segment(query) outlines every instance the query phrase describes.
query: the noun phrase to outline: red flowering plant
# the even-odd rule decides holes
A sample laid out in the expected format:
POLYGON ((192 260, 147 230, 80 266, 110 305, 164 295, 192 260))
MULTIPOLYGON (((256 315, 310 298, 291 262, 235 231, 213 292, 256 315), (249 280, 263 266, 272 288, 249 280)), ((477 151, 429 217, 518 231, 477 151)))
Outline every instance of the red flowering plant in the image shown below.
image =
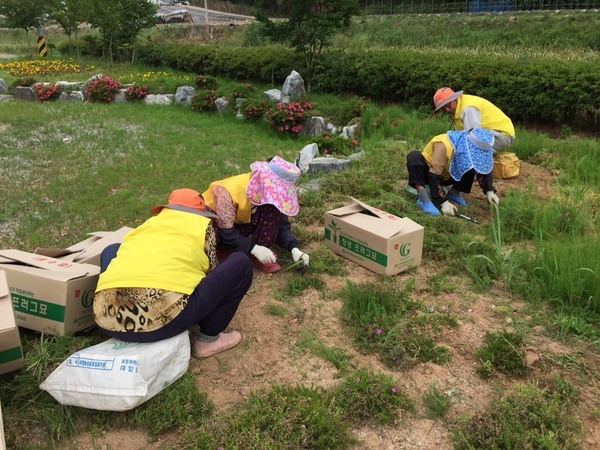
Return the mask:
POLYGON ((307 102, 294 101, 288 103, 278 102, 275 106, 268 109, 265 113, 265 117, 270 121, 273 128, 280 132, 294 135, 298 135, 302 131, 305 115, 305 111, 312 109, 311 103, 307 102))
POLYGON ((145 98, 148 94, 148 86, 144 84, 140 85, 132 84, 126 88, 125 92, 125 96, 126 100, 130 101, 141 100, 145 98))
POLYGON ((319 154, 333 156, 347 156, 355 152, 355 150, 358 145, 358 141, 355 139, 347 139, 337 134, 332 134, 326 133, 324 134, 318 135, 313 138, 313 142, 317 144, 319 150, 319 154))
POLYGON ((32 88, 37 98, 42 102, 46 101, 55 100, 59 98, 61 93, 58 84, 35 83, 32 88))
POLYGON ((111 103, 115 98, 121 87, 121 83, 114 79, 103 75, 92 80, 84 90, 86 96, 90 101, 95 102, 111 103))
POLYGON ((269 104, 267 100, 263 98, 248 98, 243 100, 240 110, 240 112, 244 117, 244 119, 252 122, 256 122, 264 117, 269 108, 269 104))

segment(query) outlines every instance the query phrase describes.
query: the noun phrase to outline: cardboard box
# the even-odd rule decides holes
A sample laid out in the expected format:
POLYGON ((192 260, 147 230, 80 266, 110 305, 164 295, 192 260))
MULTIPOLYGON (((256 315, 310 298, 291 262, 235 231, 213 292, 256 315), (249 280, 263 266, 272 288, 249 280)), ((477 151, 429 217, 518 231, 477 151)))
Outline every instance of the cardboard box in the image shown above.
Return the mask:
POLYGON ((5 272, 0 269, 0 374, 11 372, 20 368, 23 363, 23 354, 18 327, 17 328, 7 279, 5 272))
POLYGON ((63 260, 86 264, 100 265, 100 256, 103 250, 108 246, 115 243, 121 243, 125 235, 134 228, 123 227, 115 231, 100 231, 88 233, 88 238, 65 249, 47 248, 36 248, 33 253, 63 260))
POLYGON ((50 334, 63 335, 85 330, 95 326, 92 307, 93 299, 100 271, 99 266, 71 262, 17 250, 0 250, 0 270, 5 270, 17 325, 26 328, 50 334))
POLYGON ((408 218, 401 218, 368 205, 351 197, 353 204, 325 212, 325 238, 330 249, 352 261, 379 274, 393 275, 421 264, 424 233, 424 227, 408 218))

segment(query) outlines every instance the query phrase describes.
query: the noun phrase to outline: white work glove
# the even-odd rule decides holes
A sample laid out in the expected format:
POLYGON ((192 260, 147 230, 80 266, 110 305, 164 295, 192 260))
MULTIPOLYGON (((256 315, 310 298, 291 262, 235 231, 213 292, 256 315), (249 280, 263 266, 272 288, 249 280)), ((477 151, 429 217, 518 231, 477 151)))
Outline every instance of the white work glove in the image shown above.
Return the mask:
POLYGON ((499 199, 497 195, 492 191, 487 191, 486 194, 486 196, 488 200, 488 202, 493 203, 494 203, 497 205, 499 205, 499 199))
POLYGON ((260 263, 265 264, 271 264, 276 262, 277 257, 269 248, 259 245, 255 245, 250 253, 257 258, 260 263))
POLYGON ((309 255, 303 252, 298 248, 293 248, 291 251, 292 256, 294 261, 296 262, 300 260, 301 258, 304 262, 304 265, 307 266, 309 265, 309 255))
POLYGON ((458 208, 453 204, 448 201, 445 201, 441 206, 441 210, 444 215, 454 216, 458 212, 458 208))

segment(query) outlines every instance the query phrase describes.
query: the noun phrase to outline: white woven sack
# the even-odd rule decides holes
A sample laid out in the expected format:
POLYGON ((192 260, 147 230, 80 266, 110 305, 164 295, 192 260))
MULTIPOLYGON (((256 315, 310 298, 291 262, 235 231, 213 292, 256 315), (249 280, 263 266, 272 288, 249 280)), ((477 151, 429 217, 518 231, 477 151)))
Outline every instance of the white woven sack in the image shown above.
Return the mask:
POLYGON ((40 388, 47 391, 61 404, 100 410, 125 411, 136 407, 148 400, 180 378, 187 371, 190 357, 190 343, 187 331, 177 336, 153 343, 129 343, 113 338, 99 344, 81 350, 71 355, 41 383, 40 388))

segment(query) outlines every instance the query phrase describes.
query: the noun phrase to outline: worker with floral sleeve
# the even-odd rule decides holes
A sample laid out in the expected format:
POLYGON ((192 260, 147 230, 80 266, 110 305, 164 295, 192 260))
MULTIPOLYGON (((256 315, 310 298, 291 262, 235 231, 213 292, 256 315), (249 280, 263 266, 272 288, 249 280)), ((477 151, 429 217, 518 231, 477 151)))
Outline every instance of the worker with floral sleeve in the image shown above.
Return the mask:
POLYGON ((262 271, 269 273, 278 271, 281 267, 277 262, 277 255, 269 248, 274 244, 291 252, 294 261, 303 261, 305 266, 309 264, 309 255, 300 250, 298 242, 292 232, 289 217, 297 215, 299 211, 299 206, 295 184, 301 172, 296 165, 286 161, 278 155, 267 161, 256 161, 250 165, 251 172, 241 174, 211 183, 203 195, 208 207, 217 214, 219 248, 232 252, 241 252, 251 255, 253 264, 262 271))

